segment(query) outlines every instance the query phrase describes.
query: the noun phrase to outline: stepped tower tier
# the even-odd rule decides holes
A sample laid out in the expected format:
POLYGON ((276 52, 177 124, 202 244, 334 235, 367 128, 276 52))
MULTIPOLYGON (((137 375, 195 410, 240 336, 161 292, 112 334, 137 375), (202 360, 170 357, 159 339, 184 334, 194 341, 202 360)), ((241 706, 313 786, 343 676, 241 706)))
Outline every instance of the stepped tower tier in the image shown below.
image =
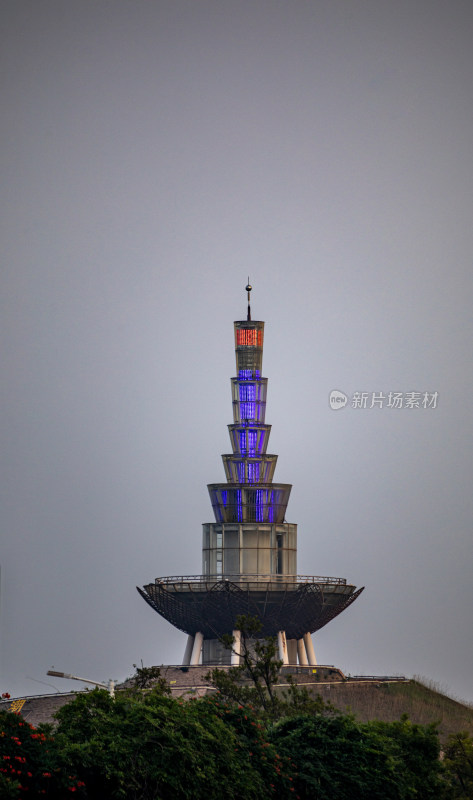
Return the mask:
POLYGON ((272 480, 278 456, 265 454, 271 428, 265 424, 267 388, 268 380, 261 375, 263 354, 264 322, 250 320, 234 322, 236 369, 237 375, 231 379, 233 415, 234 424, 229 426, 233 454, 222 456, 227 479, 227 484, 210 484, 208 488, 216 523, 248 522, 283 523, 292 486, 288 484, 273 484, 272 480))
POLYGON ((247 484, 271 484, 277 460, 277 455, 264 454, 257 458, 255 457, 244 456, 235 453, 228 455, 222 455, 222 458, 228 483, 247 484))
POLYGON ((292 486, 288 484, 272 483, 278 456, 266 453, 271 427, 265 423, 268 381, 262 374, 264 322, 251 320, 250 297, 251 287, 248 283, 248 314, 246 320, 234 322, 236 376, 231 378, 231 390, 233 422, 228 426, 232 453, 222 455, 226 482, 207 485, 216 522, 203 524, 202 575, 160 578, 138 590, 150 606, 170 622, 189 634, 183 664, 213 664, 239 663, 238 645, 231 654, 223 648, 220 639, 225 634, 233 633, 237 643, 236 618, 241 615, 257 616, 262 622, 261 634, 278 636, 280 656, 284 663, 316 664, 311 635, 349 606, 361 592, 341 578, 327 578, 297 575, 297 525, 286 522, 286 511, 292 486))

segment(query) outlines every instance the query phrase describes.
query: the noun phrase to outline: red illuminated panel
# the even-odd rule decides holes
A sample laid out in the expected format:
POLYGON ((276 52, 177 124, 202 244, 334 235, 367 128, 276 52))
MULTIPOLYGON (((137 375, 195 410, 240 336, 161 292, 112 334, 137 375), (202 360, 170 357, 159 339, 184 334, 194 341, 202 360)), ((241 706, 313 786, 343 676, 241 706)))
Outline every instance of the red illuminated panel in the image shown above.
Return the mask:
POLYGON ((254 329, 238 329, 237 332, 237 346, 255 346, 262 347, 262 331, 254 329))

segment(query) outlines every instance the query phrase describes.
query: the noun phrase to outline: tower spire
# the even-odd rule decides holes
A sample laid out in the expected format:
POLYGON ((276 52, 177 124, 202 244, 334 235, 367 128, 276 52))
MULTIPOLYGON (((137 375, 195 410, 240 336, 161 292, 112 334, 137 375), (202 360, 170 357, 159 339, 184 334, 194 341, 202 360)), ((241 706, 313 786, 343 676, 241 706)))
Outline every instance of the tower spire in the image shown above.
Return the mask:
POLYGON ((251 321, 251 317, 250 298, 250 293, 252 289, 252 287, 249 282, 249 275, 248 277, 248 283, 246 287, 245 288, 247 292, 248 303, 247 320, 247 321, 251 321))

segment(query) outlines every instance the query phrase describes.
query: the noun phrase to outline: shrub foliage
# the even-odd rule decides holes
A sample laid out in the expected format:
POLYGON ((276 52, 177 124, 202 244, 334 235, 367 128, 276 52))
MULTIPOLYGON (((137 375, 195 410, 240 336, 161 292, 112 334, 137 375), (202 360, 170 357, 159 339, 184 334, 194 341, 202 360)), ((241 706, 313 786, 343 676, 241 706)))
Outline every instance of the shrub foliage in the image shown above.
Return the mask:
POLYGON ((158 671, 138 668, 133 687, 112 699, 106 691, 98 689, 78 695, 74 701, 58 710, 56 729, 46 726, 34 728, 16 714, 0 710, 0 798, 7 800, 23 800, 43 796, 58 800, 74 795, 89 800, 187 800, 266 800, 270 798, 315 800, 473 800, 473 742, 467 734, 459 734, 450 738, 442 761, 439 757, 439 737, 435 726, 412 724, 406 716, 395 722, 359 722, 293 686, 283 698, 274 691, 278 671, 269 662, 274 660, 274 643, 262 643, 252 650, 255 663, 244 659, 245 675, 240 669, 223 678, 216 696, 187 700, 172 698, 158 671))

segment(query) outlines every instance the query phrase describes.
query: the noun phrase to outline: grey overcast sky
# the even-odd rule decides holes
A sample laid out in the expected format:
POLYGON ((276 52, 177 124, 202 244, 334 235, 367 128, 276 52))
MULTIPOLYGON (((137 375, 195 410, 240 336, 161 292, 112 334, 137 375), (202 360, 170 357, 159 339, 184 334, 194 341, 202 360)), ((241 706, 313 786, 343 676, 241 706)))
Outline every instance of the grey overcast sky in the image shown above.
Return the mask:
MULTIPOLYGON (((201 571, 201 523, 213 520, 206 484, 225 480, 220 455, 230 450, 226 426, 231 420, 230 376, 235 373, 232 320, 244 318, 247 275, 253 284, 253 317, 266 321, 264 373, 269 379, 267 421, 273 425, 269 451, 280 454, 275 479, 294 484, 287 519, 299 525, 299 573, 343 577, 366 589, 355 604, 313 638, 320 663, 334 664, 350 674, 423 674, 457 696, 472 701, 472 503, 473 5, 466 0, 3 0, 1 63, 2 288, 1 295, 1 690, 19 695, 55 690, 42 684, 50 667, 99 680, 126 677, 141 658, 146 665, 181 662, 186 638, 143 603, 135 588, 161 575, 194 574, 201 571), (388 408, 390 393, 438 392, 437 408, 388 408), (347 407, 333 412, 328 397, 334 388, 348 395, 347 407), (355 392, 368 392, 367 408, 352 408, 355 392), (370 408, 373 392, 385 394, 384 406, 370 408)), ((57 680, 60 691, 78 685, 57 680)))

